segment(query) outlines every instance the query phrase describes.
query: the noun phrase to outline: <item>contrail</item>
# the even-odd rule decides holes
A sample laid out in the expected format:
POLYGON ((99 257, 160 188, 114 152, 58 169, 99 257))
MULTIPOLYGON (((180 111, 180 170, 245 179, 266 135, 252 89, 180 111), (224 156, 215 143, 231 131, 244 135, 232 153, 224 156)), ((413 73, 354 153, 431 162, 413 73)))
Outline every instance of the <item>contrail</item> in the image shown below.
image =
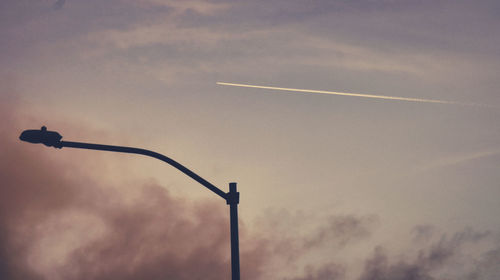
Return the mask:
POLYGON ((406 97, 401 97, 378 95, 340 92, 320 90, 299 89, 293 88, 288 88, 278 87, 264 86, 244 84, 231 83, 221 82, 217 82, 218 85, 230 86, 241 87, 254 88, 274 90, 293 92, 314 93, 335 95, 357 97, 361 97, 379 99, 393 100, 413 102, 436 103, 444 104, 448 104, 480 106, 483 106, 490 107, 486 105, 476 104, 469 104, 450 101, 431 99, 412 98, 406 97))

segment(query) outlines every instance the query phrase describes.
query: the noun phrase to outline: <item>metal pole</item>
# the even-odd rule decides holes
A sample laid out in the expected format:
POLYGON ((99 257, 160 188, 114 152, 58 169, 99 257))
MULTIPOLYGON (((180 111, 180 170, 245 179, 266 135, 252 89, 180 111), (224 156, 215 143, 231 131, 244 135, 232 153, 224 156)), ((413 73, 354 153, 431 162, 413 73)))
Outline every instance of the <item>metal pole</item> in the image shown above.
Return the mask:
POLYGON ((230 205, 230 223, 231 245, 231 264, 232 280, 240 280, 240 274, 239 251, 238 226, 238 210, 239 196, 239 192, 237 192, 237 183, 229 183, 229 193, 227 193, 227 204, 230 205))
POLYGON ((61 141, 57 144, 59 148, 66 147, 75 148, 116 152, 139 154, 152 157, 158 159, 167 163, 176 168, 185 174, 198 182, 218 195, 223 198, 227 200, 227 194, 195 173, 176 161, 164 155, 149 150, 138 148, 110 145, 97 144, 77 142, 65 141, 61 141))

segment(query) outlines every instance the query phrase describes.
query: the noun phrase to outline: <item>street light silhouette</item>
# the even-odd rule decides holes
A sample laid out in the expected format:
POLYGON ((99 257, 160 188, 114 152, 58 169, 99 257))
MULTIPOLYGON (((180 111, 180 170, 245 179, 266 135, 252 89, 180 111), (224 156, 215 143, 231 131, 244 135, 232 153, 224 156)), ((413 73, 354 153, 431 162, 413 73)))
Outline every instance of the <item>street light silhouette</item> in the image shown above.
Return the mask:
POLYGON ((61 141, 62 137, 58 132, 52 131, 48 131, 44 125, 40 130, 26 130, 21 133, 19 139, 23 141, 36 144, 40 143, 47 146, 60 149, 64 147, 97 150, 117 152, 139 154, 155 158, 165 162, 176 168, 185 174, 201 184, 219 196, 223 198, 230 207, 231 262, 231 268, 232 280, 240 280, 239 248, 238 231, 238 213, 237 209, 239 202, 239 193, 237 190, 236 183, 229 183, 229 192, 226 193, 204 179, 173 159, 158 153, 149 150, 137 148, 120 146, 96 144, 77 142, 65 141, 61 141))

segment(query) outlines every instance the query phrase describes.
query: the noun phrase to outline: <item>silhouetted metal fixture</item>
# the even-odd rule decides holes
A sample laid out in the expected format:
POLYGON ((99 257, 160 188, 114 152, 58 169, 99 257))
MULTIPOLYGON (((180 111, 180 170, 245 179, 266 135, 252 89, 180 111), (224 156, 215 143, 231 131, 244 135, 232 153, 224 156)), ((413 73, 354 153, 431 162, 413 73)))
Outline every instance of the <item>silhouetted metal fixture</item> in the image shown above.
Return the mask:
POLYGON ((61 141, 62 137, 58 132, 52 131, 48 131, 44 125, 40 130, 26 130, 21 133, 20 140, 32 143, 41 143, 49 147, 59 148, 60 149, 64 147, 98 150, 138 154, 152 157, 163 161, 171 165, 223 198, 230 207, 230 224, 231 246, 231 264, 232 280, 240 280, 239 250, 238 229, 238 212, 237 208, 239 203, 239 194, 236 183, 229 183, 229 192, 226 193, 193 172, 181 164, 170 158, 161 154, 148 150, 138 148, 108 145, 85 143, 79 142, 61 141))

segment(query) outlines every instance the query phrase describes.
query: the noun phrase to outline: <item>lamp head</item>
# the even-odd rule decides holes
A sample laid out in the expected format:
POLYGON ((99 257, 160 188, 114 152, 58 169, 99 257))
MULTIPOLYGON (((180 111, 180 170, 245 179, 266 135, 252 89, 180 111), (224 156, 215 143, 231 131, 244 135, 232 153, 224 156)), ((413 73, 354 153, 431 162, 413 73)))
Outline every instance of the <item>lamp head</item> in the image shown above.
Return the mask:
POLYGON ((41 143, 49 147, 62 148, 62 144, 60 140, 61 140, 62 136, 58 132, 52 131, 47 131, 47 128, 43 125, 40 130, 26 130, 22 132, 19 138, 20 140, 31 143, 41 143))

